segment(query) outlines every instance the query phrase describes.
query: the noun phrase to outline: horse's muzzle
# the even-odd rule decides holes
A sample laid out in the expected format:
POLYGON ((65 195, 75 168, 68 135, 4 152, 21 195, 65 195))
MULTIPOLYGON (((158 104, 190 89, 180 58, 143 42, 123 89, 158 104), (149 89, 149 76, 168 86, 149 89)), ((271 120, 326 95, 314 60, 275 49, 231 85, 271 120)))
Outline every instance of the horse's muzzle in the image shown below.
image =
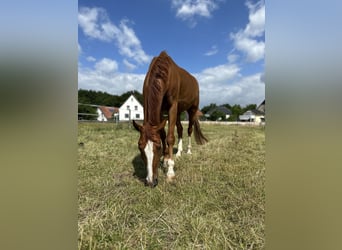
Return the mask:
POLYGON ((152 188, 156 187, 158 184, 158 179, 156 178, 152 181, 154 182, 147 182, 149 181, 145 180, 145 186, 150 186, 152 188))

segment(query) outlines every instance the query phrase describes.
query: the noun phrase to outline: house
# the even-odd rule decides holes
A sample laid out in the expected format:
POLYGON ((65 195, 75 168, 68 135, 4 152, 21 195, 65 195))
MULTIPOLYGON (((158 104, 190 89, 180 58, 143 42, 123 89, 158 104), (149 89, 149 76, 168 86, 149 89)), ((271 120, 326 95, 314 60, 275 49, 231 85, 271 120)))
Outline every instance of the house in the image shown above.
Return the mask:
POLYGON ((257 111, 258 110, 265 113, 265 100, 257 107, 257 111))
POLYGON ((252 122, 261 123, 263 118, 264 118, 264 113, 255 109, 253 110, 249 110, 244 113, 242 114, 244 115, 239 115, 239 120, 241 121, 248 122, 252 122))
POLYGON ((115 107, 102 106, 98 106, 97 109, 97 113, 98 115, 97 120, 100 121, 105 121, 116 119, 114 118, 118 117, 119 112, 119 108, 115 107))
POLYGON ((222 105, 214 108, 208 111, 209 112, 205 114, 205 117, 208 119, 213 116, 218 118, 217 119, 217 120, 221 120, 223 119, 228 120, 229 118, 232 114, 231 110, 230 110, 226 107, 222 105))
POLYGON ((143 120, 144 118, 144 114, 143 107, 136 98, 133 94, 123 103, 123 104, 119 109, 119 121, 129 121, 134 119, 135 120, 143 120))
POLYGON ((242 121, 247 121, 252 122, 261 123, 265 121, 265 100, 256 108, 258 109, 250 110, 246 111, 244 114, 239 116, 239 120, 242 121))

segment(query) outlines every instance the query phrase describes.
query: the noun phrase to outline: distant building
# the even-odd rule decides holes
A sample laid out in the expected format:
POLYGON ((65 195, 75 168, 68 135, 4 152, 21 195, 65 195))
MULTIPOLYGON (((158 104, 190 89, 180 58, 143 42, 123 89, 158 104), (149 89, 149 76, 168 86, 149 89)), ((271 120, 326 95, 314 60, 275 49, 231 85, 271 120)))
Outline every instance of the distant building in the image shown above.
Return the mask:
POLYGON ((265 113, 265 99, 257 108, 257 110, 261 111, 261 112, 265 113))
POLYGON ((241 121, 245 121, 252 122, 261 123, 265 121, 265 99, 257 108, 253 110, 249 110, 244 113, 244 114, 239 116, 239 120, 241 121))
POLYGON ((144 114, 143 107, 140 103, 135 97, 134 95, 131 95, 123 104, 119 109, 119 121, 129 121, 134 119, 135 120, 143 120, 144 118, 144 114))
MULTIPOLYGON (((230 110, 226 107, 222 105, 223 106, 220 106, 213 108, 206 113, 205 116, 208 120, 214 113, 222 114, 224 119, 226 120, 230 119, 229 118, 232 114, 231 110, 230 110)), ((222 120, 222 117, 219 117, 218 120, 222 120)))
POLYGON ((97 108, 97 113, 98 115, 97 119, 98 121, 102 121, 106 122, 110 120, 114 120, 119 114, 119 108, 116 107, 100 106, 98 107, 97 108))

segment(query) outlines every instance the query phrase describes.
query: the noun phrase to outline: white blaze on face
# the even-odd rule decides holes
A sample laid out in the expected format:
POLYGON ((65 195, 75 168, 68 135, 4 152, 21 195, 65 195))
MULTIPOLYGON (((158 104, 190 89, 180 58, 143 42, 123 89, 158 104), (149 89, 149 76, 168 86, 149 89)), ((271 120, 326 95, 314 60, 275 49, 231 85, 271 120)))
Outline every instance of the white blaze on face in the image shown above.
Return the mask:
POLYGON ((144 151, 146 156, 147 162, 147 175, 146 180, 151 183, 154 181, 152 181, 153 175, 153 171, 152 166, 154 153, 153 155, 153 142, 149 140, 148 141, 145 147, 144 151))

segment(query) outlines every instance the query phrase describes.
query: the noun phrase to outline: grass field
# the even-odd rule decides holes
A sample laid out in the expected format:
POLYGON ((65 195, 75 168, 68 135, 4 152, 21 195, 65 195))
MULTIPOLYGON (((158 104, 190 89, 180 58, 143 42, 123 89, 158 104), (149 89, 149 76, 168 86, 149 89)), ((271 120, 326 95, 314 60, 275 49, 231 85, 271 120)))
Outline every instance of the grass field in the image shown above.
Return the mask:
MULTIPOLYGON (((175 163, 176 182, 172 184, 167 184, 163 168, 159 169, 159 184, 155 189, 145 187, 141 179, 145 178, 146 174, 137 145, 139 134, 127 124, 100 123, 79 123, 78 128, 78 195, 79 208, 78 227, 78 249, 261 249, 265 248, 265 131, 263 127, 215 125, 201 124, 202 131, 209 141, 206 145, 200 146, 193 144, 192 155, 183 154, 175 163)), ((182 147, 187 148, 187 139, 182 147)))

